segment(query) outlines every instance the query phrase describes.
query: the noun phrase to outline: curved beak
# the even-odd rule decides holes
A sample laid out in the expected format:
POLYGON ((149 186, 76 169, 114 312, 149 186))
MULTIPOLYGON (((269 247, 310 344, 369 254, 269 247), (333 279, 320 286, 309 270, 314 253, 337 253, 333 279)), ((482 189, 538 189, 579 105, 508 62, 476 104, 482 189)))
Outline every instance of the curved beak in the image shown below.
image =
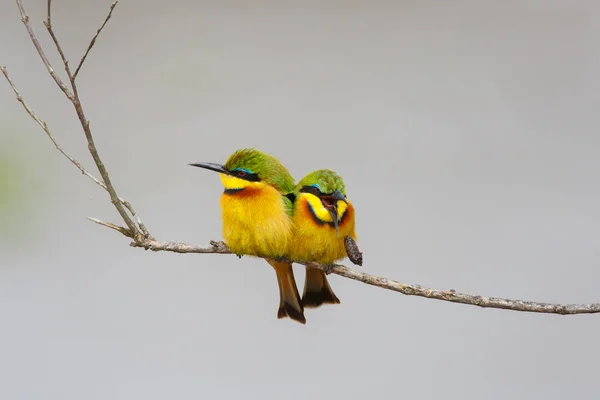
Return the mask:
POLYGON ((345 196, 339 191, 334 191, 331 195, 332 198, 338 200, 342 201, 347 204, 347 200, 345 196))
POLYGON ((336 235, 339 236, 339 223, 337 213, 337 207, 332 208, 334 209, 330 209, 328 210, 332 218, 336 231, 336 235))
POLYGON ((221 173, 230 175, 230 172, 225 169, 223 165, 215 163, 207 163, 201 162, 199 163, 194 163, 188 164, 188 165, 202 168, 221 173))
POLYGON ((330 214, 336 230, 336 235, 340 236, 339 235, 339 224, 337 208, 337 201, 342 201, 347 204, 347 201, 344 195, 339 191, 335 191, 329 195, 320 196, 322 199, 333 200, 326 208, 330 214))

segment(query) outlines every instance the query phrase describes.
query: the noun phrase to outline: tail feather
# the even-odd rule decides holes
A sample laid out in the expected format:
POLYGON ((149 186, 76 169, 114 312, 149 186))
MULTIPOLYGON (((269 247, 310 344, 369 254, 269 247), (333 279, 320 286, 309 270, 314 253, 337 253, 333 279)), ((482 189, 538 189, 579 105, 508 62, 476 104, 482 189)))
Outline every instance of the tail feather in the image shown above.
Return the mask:
POLYGON ((304 290, 302 298, 302 306, 305 308, 317 308, 324 304, 340 304, 340 301, 334 293, 329 284, 326 275, 322 270, 310 267, 306 267, 306 276, 304 290))
POLYGON ((300 297, 295 280, 291 263, 274 261, 275 260, 266 260, 275 270, 278 282, 280 297, 280 302, 277 316, 279 319, 287 317, 302 324, 306 324, 306 320, 304 316, 304 310, 301 302, 300 297))

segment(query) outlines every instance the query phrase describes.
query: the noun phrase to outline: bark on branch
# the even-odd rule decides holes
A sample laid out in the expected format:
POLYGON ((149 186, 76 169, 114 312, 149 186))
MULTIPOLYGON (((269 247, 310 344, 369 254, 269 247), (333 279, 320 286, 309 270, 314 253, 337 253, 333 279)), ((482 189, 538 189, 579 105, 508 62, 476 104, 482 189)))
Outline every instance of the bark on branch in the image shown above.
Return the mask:
MULTIPOLYGON (((457 292, 453 289, 445 290, 432 289, 418 285, 405 284, 397 281, 353 270, 343 265, 335 264, 331 269, 331 273, 384 289, 395 291, 406 295, 423 297, 456 303, 478 306, 484 308, 493 308, 517 311, 541 313, 562 314, 560 315, 595 313, 600 312, 600 303, 580 304, 558 304, 535 302, 483 296, 457 292)), ((130 247, 141 247, 147 250, 158 251, 168 251, 180 253, 231 254, 224 242, 211 242, 211 247, 204 247, 174 242, 161 242, 153 240, 138 242, 131 242, 130 247)), ((327 271, 328 266, 312 263, 306 263, 300 262, 300 264, 327 271)))
MULTIPOLYGON (((213 254, 232 254, 224 242, 211 242, 211 247, 203 247, 175 242, 163 242, 155 240, 150 234, 130 203, 119 197, 116 190, 111 182, 109 174, 100 157, 78 93, 76 78, 101 32, 111 17, 118 1, 111 5, 108 14, 90 42, 74 73, 71 71, 68 60, 53 30, 51 16, 52 0, 47 1, 47 19, 44 24, 61 58, 68 80, 68 86, 58 76, 45 54, 33 30, 21 1, 16 1, 22 20, 37 51, 49 74, 67 98, 71 101, 81 125, 88 144, 88 149, 101 176, 101 181, 95 177, 59 145, 45 122, 39 118, 22 98, 4 66, 0 68, 16 97, 30 117, 35 120, 58 150, 86 176, 107 191, 114 206, 126 226, 122 226, 92 218, 88 218, 94 222, 112 229, 133 240, 129 246, 155 251, 166 251, 178 253, 213 254)), ((563 315, 600 313, 600 303, 578 304, 555 304, 482 296, 456 292, 455 290, 440 290, 407 284, 385 278, 356 271, 342 265, 327 266, 314 263, 298 263, 316 268, 370 285, 408 295, 487 308, 493 308, 525 312, 546 313, 563 315)), ((357 264, 362 263, 362 253, 351 243, 347 245, 352 261, 357 264)))

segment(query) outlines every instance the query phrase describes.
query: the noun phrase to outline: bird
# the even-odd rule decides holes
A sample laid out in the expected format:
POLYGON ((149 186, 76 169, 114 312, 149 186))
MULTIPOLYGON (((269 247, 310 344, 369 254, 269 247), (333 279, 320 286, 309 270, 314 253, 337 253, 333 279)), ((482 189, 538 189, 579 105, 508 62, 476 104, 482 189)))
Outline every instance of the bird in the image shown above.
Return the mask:
POLYGON ((244 255, 263 257, 275 270, 279 288, 280 302, 277 315, 279 319, 287 317, 302 324, 306 323, 304 311, 296 284, 291 263, 285 260, 292 240, 293 228, 292 216, 293 208, 292 201, 285 195, 293 192, 295 185, 294 179, 278 159, 268 154, 253 148, 239 149, 231 154, 224 165, 205 162, 194 163, 189 165, 219 172, 224 189, 220 199, 221 212, 223 225, 222 229, 223 239, 231 251, 239 256, 244 255))
MULTIPOLYGON (((293 261, 314 262, 330 266, 336 261, 343 259, 346 255, 344 239, 347 235, 356 240, 355 225, 355 211, 351 202, 347 199, 345 185, 341 176, 332 170, 322 169, 310 173, 296 184, 292 198, 294 203, 292 220, 294 224, 294 231, 289 253, 289 259, 293 261)), ((331 289, 324 271, 307 266, 305 282, 302 299, 303 308, 316 308, 324 304, 339 304, 340 301, 331 289)))

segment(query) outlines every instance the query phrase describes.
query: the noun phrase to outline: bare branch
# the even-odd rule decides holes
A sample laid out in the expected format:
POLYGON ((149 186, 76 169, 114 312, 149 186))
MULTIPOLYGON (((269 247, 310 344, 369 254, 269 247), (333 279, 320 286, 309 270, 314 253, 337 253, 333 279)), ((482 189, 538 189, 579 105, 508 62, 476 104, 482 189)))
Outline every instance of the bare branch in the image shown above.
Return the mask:
POLYGON ((2 66, 0 69, 14 92, 18 101, 19 101, 31 118, 34 119, 43 130, 59 152, 60 152, 86 176, 92 180, 101 187, 106 190, 104 183, 99 180, 86 170, 81 164, 62 149, 53 136, 45 121, 42 121, 28 105, 21 96, 8 74, 6 67, 2 66))
POLYGON ((51 10, 52 0, 48 0, 47 5, 47 20, 43 22, 47 29, 60 56, 62 61, 69 80, 73 79, 70 69, 68 61, 56 36, 53 30, 51 22, 51 10))
MULTIPOLYGON (((400 282, 377 276, 355 271, 343 265, 335 264, 332 269, 332 273, 341 276, 385 289, 399 292, 405 295, 422 297, 455 303, 477 306, 484 308, 491 308, 525 312, 542 313, 566 315, 600 313, 600 303, 576 304, 558 304, 506 299, 506 298, 489 297, 456 292, 454 289, 444 290, 433 289, 417 285, 412 285, 400 283, 400 282)), ((307 265, 325 270, 326 267, 314 264, 307 265)))
MULTIPOLYGON (((448 290, 438 290, 416 285, 403 284, 397 281, 353 270, 343 265, 335 264, 331 269, 331 273, 377 287, 398 292, 410 296, 415 296, 468 305, 478 306, 484 308, 493 308, 524 312, 543 313, 566 315, 600 313, 600 303, 580 304, 560 304, 544 303, 483 296, 460 293, 452 289, 448 290)), ((153 239, 131 243, 131 247, 139 247, 154 251, 167 251, 180 253, 225 254, 231 254, 224 242, 211 242, 212 247, 203 247, 174 242, 160 242, 153 239)), ((313 263, 307 263, 297 263, 327 271, 329 266, 313 263)))
MULTIPOLYGON (((211 247, 203 247, 174 242, 160 242, 151 237, 146 228, 129 203, 119 197, 111 183, 109 175, 102 162, 95 146, 89 123, 83 110, 75 81, 77 75, 98 36, 110 18, 118 1, 112 4, 108 15, 90 43, 74 74, 71 74, 67 60, 53 31, 51 23, 51 6, 52 0, 48 0, 47 20, 45 24, 61 57, 71 85, 72 92, 58 77, 49 62, 32 30, 20 0, 16 0, 22 19, 37 50, 48 71, 57 84, 73 104, 85 134, 88 144, 88 148, 101 175, 102 181, 98 180, 62 149, 55 140, 46 123, 37 117, 24 101, 9 77, 5 67, 0 68, 14 92, 18 100, 27 112, 42 128, 58 150, 74 164, 80 171, 106 190, 110 194, 111 200, 127 227, 122 226, 92 218, 87 218, 95 223, 105 226, 133 239, 129 246, 155 251, 167 251, 179 253, 232 254, 224 242, 211 242, 211 247), (138 224, 136 225, 127 213, 127 209, 138 224)), ((600 313, 600 303, 583 304, 561 304, 543 303, 458 293, 454 290, 438 290, 415 285, 409 285, 385 278, 355 271, 343 265, 336 264, 332 266, 298 262, 300 264, 315 268, 370 285, 412 296, 416 296, 486 308, 492 308, 526 312, 545 313, 565 315, 577 314, 600 313)), ((346 239, 347 250, 353 262, 362 265, 362 254, 354 242, 346 239)))
POLYGON ((74 80, 71 80, 74 96, 73 104, 85 134, 88 144, 88 149, 95 163, 106 186, 106 189, 110 195, 111 201, 117 210, 123 220, 132 232, 138 232, 138 228, 127 213, 113 185, 107 170, 102 161, 96 148, 90 127, 90 123, 87 119, 80 101, 76 86, 74 80))
MULTIPOLYGON (((51 35, 60 53, 72 87, 72 93, 56 74, 45 54, 31 27, 30 23, 23 6, 21 0, 15 0, 18 6, 21 14, 22 20, 27 29, 31 39, 48 71, 63 92, 69 99, 72 103, 74 107, 83 129, 88 143, 88 149, 100 173, 113 204, 131 232, 136 236, 143 236, 144 232, 140 233, 140 229, 129 216, 118 196, 107 171, 97 151, 91 131, 90 127, 90 123, 87 119, 80 100, 74 78, 71 73, 66 59, 55 36, 51 32, 51 35)), ((49 31, 52 32, 51 27, 51 1, 48 1, 48 21, 49 31)))
POLYGON ((126 228, 107 222, 102 221, 98 219, 91 217, 87 217, 87 219, 97 224, 105 226, 111 229, 115 230, 128 237, 132 237, 132 233, 126 228))
MULTIPOLYGON (((37 51, 51 76, 64 93, 73 104, 87 139, 89 150, 103 179, 103 184, 90 174, 76 161, 65 153, 56 142, 50 133, 45 123, 37 118, 33 112, 24 103, 10 80, 9 81, 18 99, 32 118, 43 128, 58 149, 85 174, 103 187, 109 194, 112 202, 131 232, 140 233, 145 237, 150 237, 149 232, 130 204, 121 199, 117 194, 112 184, 109 176, 98 154, 90 129, 90 124, 85 116, 77 90, 74 77, 71 73, 68 63, 60 44, 53 31, 51 21, 51 10, 52 0, 47 1, 47 20, 45 24, 60 55, 71 84, 72 92, 56 74, 45 54, 29 23, 29 19, 20 0, 15 0, 21 14, 22 20, 37 51), (136 220, 138 226, 134 223, 125 210, 124 205, 136 220)), ((103 28, 116 5, 116 1, 111 7, 109 15, 102 25, 103 28)), ((94 38, 94 42, 101 30, 100 28, 94 38)), ((78 70, 84 61, 85 55, 78 67, 78 70)), ((91 45, 85 53, 90 53, 91 45)), ((3 73, 8 78, 4 68, 3 73)))
MULTIPOLYGON (((40 119, 24 100, 8 74, 6 67, 2 66, 0 69, 16 96, 17 101, 19 101, 23 107, 30 116, 44 131, 59 152, 63 155, 85 175, 105 190, 108 190, 105 184, 94 176, 76 160, 65 151, 58 143, 55 139, 46 122, 40 119)), ((129 211, 146 237, 151 237, 142 221, 129 202, 119 197, 119 200, 129 211)))
POLYGON ((129 202, 119 197, 119 201, 125 206, 132 216, 135 219, 138 226, 142 232, 144 236, 145 237, 149 239, 154 239, 150 234, 145 225, 132 206, 129 202))
MULTIPOLYGON (((21 15, 21 19, 24 24, 35 47, 39 55, 51 76, 69 100, 73 101, 74 99, 73 94, 56 73, 48 59, 45 54, 37 38, 34 33, 32 28, 29 22, 29 18, 26 13, 22 4, 21 0, 16 0, 17 5, 19 9, 21 15)), ((49 0, 49 4, 51 3, 49 0)))
MULTIPOLYGON (((99 35, 111 17, 114 9, 118 3, 118 0, 116 0, 110 7, 109 13, 100 27, 92 39, 85 53, 81 59, 73 75, 73 79, 76 78, 87 56, 94 45, 99 35)), ((48 0, 48 7, 50 7, 51 0, 48 0)))
MULTIPOLYGON (((73 95, 72 102, 86 137, 88 144, 88 149, 96 165, 105 184, 113 204, 130 231, 134 233, 136 236, 140 234, 139 229, 130 217, 120 201, 117 192, 113 185, 108 172, 103 163, 96 148, 90 127, 90 123, 86 116, 80 100, 74 76, 70 76, 70 80, 73 91, 73 95)), ((65 64, 65 67, 68 71, 68 65, 65 64)), ((140 235, 144 235, 143 231, 140 235)))
POLYGON ((153 239, 129 243, 131 247, 138 247, 154 251, 166 251, 178 253, 212 254, 232 254, 225 243, 221 241, 211 241, 211 247, 203 247, 177 242, 160 242, 153 239))

